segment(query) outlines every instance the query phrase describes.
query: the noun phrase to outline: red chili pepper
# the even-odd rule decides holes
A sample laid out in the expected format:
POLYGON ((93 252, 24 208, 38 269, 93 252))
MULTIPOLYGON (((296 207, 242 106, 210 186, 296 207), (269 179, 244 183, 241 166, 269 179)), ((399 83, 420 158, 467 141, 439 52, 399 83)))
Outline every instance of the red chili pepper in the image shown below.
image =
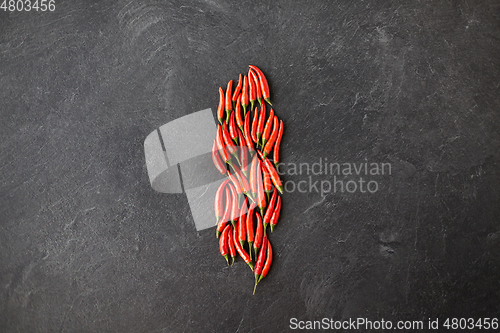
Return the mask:
POLYGON ((232 261, 231 265, 234 264, 236 256, 236 253, 234 241, 234 233, 232 229, 235 228, 230 225, 227 225, 232 228, 231 229, 228 233, 228 237, 229 253, 231 257, 232 261))
POLYGON ((250 76, 248 76, 249 92, 249 100, 251 104, 251 109, 253 109, 256 98, 256 89, 255 84, 250 76))
POLYGON ((235 118, 235 114, 236 113, 232 112, 230 117, 229 126, 229 133, 231 138, 234 142, 237 146, 238 144, 238 128, 236 127, 235 118))
MULTIPOLYGON (((260 140, 263 132, 265 122, 266 112, 265 104, 263 104, 260 110, 259 118, 256 132, 257 144, 258 145, 260 144, 260 140)), ((261 143, 261 148, 262 150, 263 146, 261 143)))
POLYGON ((250 167, 250 175, 249 180, 251 191, 252 196, 256 198, 257 188, 257 164, 258 158, 257 154, 255 154, 252 160, 250 167))
POLYGON ((249 102, 248 79, 246 75, 245 74, 243 83, 242 92, 241 103, 244 111, 244 115, 245 117, 247 113, 247 109, 249 102))
POLYGON ((236 123, 239 128, 241 132, 244 132, 243 125, 244 127, 244 122, 242 117, 241 114, 241 95, 242 94, 238 95, 236 102, 235 110, 234 111, 236 123))
POLYGON ((266 277, 269 271, 272 261, 273 256, 271 244, 268 238, 267 240, 267 252, 266 261, 262 270, 261 277, 260 275, 259 282, 265 277, 266 277))
POLYGON ((267 227, 269 225, 272 215, 274 211, 275 204, 277 199, 277 192, 276 188, 274 188, 272 197, 271 198, 265 214, 263 219, 264 233, 266 233, 267 227))
POLYGON ((235 145, 230 136, 227 124, 225 122, 223 123, 222 136, 228 152, 236 158, 239 164, 238 151, 236 145, 235 145))
POLYGON ((258 145, 257 137, 256 132, 257 134, 257 130, 259 118, 259 113, 257 107, 256 107, 254 111, 254 115, 251 128, 251 135, 253 142, 254 142, 258 145))
POLYGON ((239 76, 238 83, 232 96, 232 104, 233 108, 235 107, 238 95, 240 94, 240 91, 242 86, 243 80, 242 81, 242 76, 240 73, 239 76))
POLYGON ((220 219, 216 230, 216 237, 219 237, 220 233, 223 231, 227 224, 230 218, 230 212, 232 207, 231 204, 231 199, 229 191, 229 190, 226 186, 225 191, 226 204, 223 217, 220 219))
POLYGON ((239 254, 243 259, 250 267, 253 271, 253 264, 251 258, 251 257, 243 248, 239 242, 235 241, 236 239, 236 229, 233 229, 233 234, 234 244, 236 249, 239 254))
POLYGON ((224 105, 225 107, 224 93, 222 87, 219 87, 219 103, 217 111, 217 116, 220 123, 222 124, 224 119, 224 105))
POLYGON ((218 149, 221 154, 223 161, 228 164, 232 165, 232 163, 230 159, 230 157, 226 149, 226 146, 225 141, 223 137, 223 131, 221 125, 217 124, 217 131, 216 140, 218 149))
POLYGON ((273 192, 274 187, 271 179, 270 174, 262 162, 262 170, 263 178, 264 190, 266 194, 267 199, 269 199, 269 196, 271 192, 273 192))
POLYGON ((258 252, 262 244, 264 234, 263 232, 263 228, 262 217, 257 212, 255 213, 257 222, 256 220, 257 225, 256 227, 255 238, 253 243, 253 247, 255 252, 255 256, 257 257, 258 252))
POLYGON ((265 157, 270 153, 273 146, 277 138, 279 130, 279 124, 278 119, 275 115, 273 123, 273 130, 268 142, 267 143, 264 147, 263 152, 263 156, 265 157))
POLYGON ((264 164, 270 173, 271 179, 274 185, 282 195, 283 192, 283 188, 281 180, 274 166, 269 160, 268 158, 264 157, 260 151, 258 151, 259 155, 264 162, 264 164))
POLYGON ((276 225, 278 221, 280 213, 281 207, 281 198, 282 197, 278 196, 275 208, 272 216, 270 222, 271 232, 273 232, 274 228, 276 225))
MULTIPOLYGON (((250 191, 251 191, 250 186, 247 179, 243 175, 241 171, 237 165, 232 165, 233 169, 237 178, 240 183, 243 194, 250 196, 250 191)), ((254 198, 250 197, 249 198, 253 200, 253 199, 254 198)))
POLYGON ((221 183, 216 192, 214 205, 216 221, 217 225, 219 223, 219 219, 223 216, 223 198, 224 190, 226 186, 229 182, 228 178, 221 183))
POLYGON ((238 220, 238 239, 242 247, 244 247, 247 239, 246 234, 246 216, 248 209, 248 200, 246 197, 241 207, 238 220))
POLYGON ((214 143, 212 149, 212 159, 214 164, 217 169, 221 174, 225 174, 227 170, 227 168, 226 163, 222 162, 217 147, 216 140, 214 140, 214 143))
POLYGON ((277 166, 279 162, 279 153, 280 145, 283 133, 283 122, 284 121, 280 120, 280 126, 278 135, 276 141, 274 145, 273 156, 273 161, 276 167, 278 167, 277 166))
POLYGON ((263 184, 262 168, 260 159, 258 159, 256 168, 257 170, 256 178, 257 186, 257 202, 258 206, 260 209, 260 215, 263 216, 264 214, 264 210, 266 206, 266 201, 264 189, 263 184))
POLYGON ((262 135, 262 146, 263 148, 266 144, 266 143, 270 136, 274 121, 275 116, 274 115, 274 111, 271 107, 270 113, 264 128, 262 135))
POLYGON ((254 142, 252 141, 250 127, 250 120, 251 112, 248 112, 245 117, 244 127, 244 131, 245 141, 251 155, 253 154, 255 149, 254 146, 254 142))
POLYGON ((233 226, 233 228, 235 224, 238 219, 239 213, 239 202, 238 198, 237 193, 234 186, 230 183, 229 186, 231 193, 231 198, 232 204, 230 216, 230 221, 233 226))
POLYGON ((261 106, 262 106, 262 95, 261 88, 259 80, 257 76, 252 69, 249 69, 249 77, 251 76, 252 79, 256 88, 256 98, 261 106))
POLYGON ((255 71, 259 79, 263 97, 265 101, 271 105, 272 105, 270 101, 270 94, 268 82, 263 72, 257 67, 253 65, 249 65, 249 67, 255 71))
POLYGON ((259 253, 256 263, 254 271, 255 277, 255 282, 253 294, 255 294, 256 288, 258 283, 259 283, 263 269, 264 263, 266 256, 267 245, 268 245, 267 237, 264 237, 262 248, 259 253))
POLYGON ((225 98, 225 103, 226 119, 226 123, 230 122, 229 121, 229 118, 232 111, 232 103, 231 99, 232 91, 233 80, 230 80, 227 85, 226 93, 225 98))
POLYGON ((225 258, 228 265, 229 265, 228 254, 229 250, 228 243, 228 234, 231 229, 231 225, 226 225, 223 231, 219 240, 219 247, 221 255, 225 258))
POLYGON ((228 170, 227 173, 227 175, 231 181, 235 188, 238 195, 239 198, 243 193, 241 186, 239 182, 235 176, 228 170))
POLYGON ((244 144, 245 142, 243 136, 239 130, 238 132, 240 145, 239 150, 240 148, 240 153, 241 169, 245 177, 247 177, 248 172, 247 172, 249 164, 249 160, 248 147, 244 144))
POLYGON ((249 246, 249 250, 250 258, 252 255, 252 245, 254 241, 254 230, 253 215, 255 210, 256 204, 252 201, 248 210, 246 217, 246 229, 247 241, 249 246))

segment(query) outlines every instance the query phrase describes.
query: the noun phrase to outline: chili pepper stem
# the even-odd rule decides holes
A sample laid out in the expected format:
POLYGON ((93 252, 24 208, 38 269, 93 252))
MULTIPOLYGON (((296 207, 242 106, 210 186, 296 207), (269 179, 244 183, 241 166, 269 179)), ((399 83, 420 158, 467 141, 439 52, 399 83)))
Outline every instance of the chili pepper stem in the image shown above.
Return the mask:
POLYGON ((264 100, 270 105, 272 106, 272 104, 270 100, 270 98, 265 98, 264 100))
POLYGON ((258 256, 258 252, 259 254, 260 247, 256 248, 254 246, 255 257, 257 258, 258 256))
POLYGON ((252 248, 253 242, 248 242, 249 248, 249 254, 251 261, 252 259, 252 248))
POLYGON ((255 274, 255 283, 253 293, 254 296, 255 294, 256 288, 258 283, 260 280, 261 275, 255 274))
POLYGON ((272 223, 270 227, 271 231, 272 233, 274 229, 274 225, 272 223))
POLYGON ((245 242, 246 241, 240 240, 239 242, 242 248, 244 248, 245 242))
POLYGON ((252 262, 248 262, 248 264, 250 267, 252 271, 254 271, 254 267, 252 262))
POLYGON ((226 124, 229 124, 230 117, 232 110, 226 110, 226 124))
POLYGON ((230 265, 229 262, 228 255, 226 254, 225 253, 224 258, 225 258, 228 265, 230 265))

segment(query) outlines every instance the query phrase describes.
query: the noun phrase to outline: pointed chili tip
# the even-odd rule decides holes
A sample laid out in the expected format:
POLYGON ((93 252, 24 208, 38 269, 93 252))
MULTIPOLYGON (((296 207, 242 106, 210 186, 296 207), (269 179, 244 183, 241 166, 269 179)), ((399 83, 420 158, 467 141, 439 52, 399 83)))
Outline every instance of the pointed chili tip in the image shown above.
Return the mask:
POLYGON ((250 267, 252 271, 254 271, 254 267, 252 262, 249 262, 248 264, 250 267))
POLYGON ((265 98, 264 100, 270 105, 272 106, 272 104, 270 100, 270 98, 265 98))

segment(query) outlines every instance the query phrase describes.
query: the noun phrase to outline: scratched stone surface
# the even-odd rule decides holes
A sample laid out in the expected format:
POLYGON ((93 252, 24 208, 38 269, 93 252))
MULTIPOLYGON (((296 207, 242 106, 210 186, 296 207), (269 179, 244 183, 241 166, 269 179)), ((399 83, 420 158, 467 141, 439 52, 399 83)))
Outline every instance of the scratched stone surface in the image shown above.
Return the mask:
POLYGON ((0 12, 0 316, 1 332, 290 332, 290 320, 354 319, 427 321, 431 318, 500 318, 500 25, 500 6, 497 1, 386 1, 350 2, 262 1, 114 1, 56 2, 55 12, 0 12), (149 183, 142 144, 149 133, 174 119, 207 108, 217 109, 218 87, 248 71, 248 64, 258 65, 268 76, 275 113, 284 121, 280 171, 286 186, 279 225, 270 236, 275 256, 271 270, 252 296, 254 276, 242 259, 229 268, 219 253, 214 228, 197 232, 186 195, 154 192, 149 183))

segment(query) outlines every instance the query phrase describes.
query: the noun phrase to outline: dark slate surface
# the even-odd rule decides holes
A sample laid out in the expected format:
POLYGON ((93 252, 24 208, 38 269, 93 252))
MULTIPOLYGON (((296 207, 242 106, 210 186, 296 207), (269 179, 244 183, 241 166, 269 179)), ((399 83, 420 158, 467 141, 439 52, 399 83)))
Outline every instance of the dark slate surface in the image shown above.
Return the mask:
MULTIPOLYGON (((263 3, 219 1, 148 1, 56 1, 55 13, 0 13, 0 302, 1 332, 280 332, 290 330, 290 317, 305 320, 365 318, 372 320, 423 320, 452 317, 500 317, 500 182, 499 165, 500 7, 497 1, 348 2, 267 1, 263 3), (380 186, 376 193, 311 193, 285 192, 280 225, 271 236, 276 255, 272 270, 252 297, 253 276, 242 261, 227 269, 211 229, 196 232, 185 194, 162 194, 152 191, 146 171, 142 141, 154 129, 183 115, 218 105, 217 88, 247 70, 247 64, 258 64, 269 78, 276 113, 285 122, 281 159, 286 163, 338 162, 343 163, 391 163, 391 175, 366 175, 380 186)), ((288 174, 282 180, 297 183, 310 176, 288 174)), ((310 175, 312 181, 333 181, 333 175, 310 175)))

